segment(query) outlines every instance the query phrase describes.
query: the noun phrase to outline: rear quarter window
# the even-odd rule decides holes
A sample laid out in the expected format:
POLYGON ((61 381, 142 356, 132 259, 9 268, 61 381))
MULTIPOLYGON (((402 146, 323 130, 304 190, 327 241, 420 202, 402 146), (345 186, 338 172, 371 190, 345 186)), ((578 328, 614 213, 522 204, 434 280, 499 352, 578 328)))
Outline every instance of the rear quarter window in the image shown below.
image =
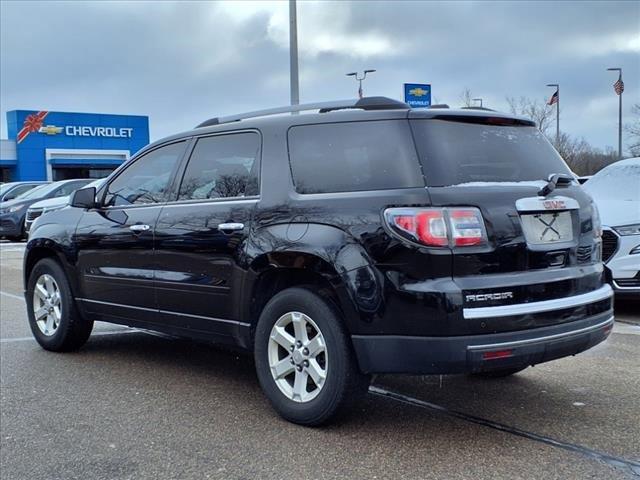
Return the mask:
POLYGON ((303 194, 375 190, 420 187, 424 187, 424 180, 407 121, 403 120, 352 122, 295 126, 290 128, 288 134, 289 155, 291 170, 296 191, 303 194))

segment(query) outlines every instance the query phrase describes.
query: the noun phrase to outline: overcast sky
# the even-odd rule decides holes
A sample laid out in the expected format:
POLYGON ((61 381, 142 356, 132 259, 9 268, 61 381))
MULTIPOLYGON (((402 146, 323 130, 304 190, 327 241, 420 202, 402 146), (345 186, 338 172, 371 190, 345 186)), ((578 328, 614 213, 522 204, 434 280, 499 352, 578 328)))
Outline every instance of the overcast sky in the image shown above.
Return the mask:
MULTIPOLYGON (((358 84, 343 74, 355 70, 378 69, 364 84, 365 95, 384 95, 401 99, 403 82, 431 83, 435 101, 460 107, 462 91, 467 87, 489 107, 506 111, 505 96, 527 96, 544 101, 552 92, 546 83, 561 83, 561 129, 599 146, 617 146, 617 99, 612 86, 617 76, 606 67, 623 67, 625 84, 623 120, 631 120, 630 104, 640 102, 640 2, 422 2, 298 2, 301 95, 302 103, 355 97, 358 84)), ((0 1, 0 91, 2 138, 6 138, 6 110, 23 109, 139 114, 149 115, 152 140, 189 128, 210 117, 289 103, 288 2, 103 2, 0 1)))

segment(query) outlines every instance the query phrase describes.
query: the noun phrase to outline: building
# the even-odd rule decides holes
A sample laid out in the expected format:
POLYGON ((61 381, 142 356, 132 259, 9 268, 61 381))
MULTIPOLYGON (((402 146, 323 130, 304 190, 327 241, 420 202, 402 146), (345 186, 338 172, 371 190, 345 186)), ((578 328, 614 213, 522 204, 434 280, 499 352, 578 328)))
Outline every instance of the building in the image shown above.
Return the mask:
POLYGON ((61 180, 73 178, 100 178, 107 175, 143 147, 149 143, 149 122, 147 116, 19 110, 7 112, 8 140, 0 140, 0 181, 45 180, 61 180))

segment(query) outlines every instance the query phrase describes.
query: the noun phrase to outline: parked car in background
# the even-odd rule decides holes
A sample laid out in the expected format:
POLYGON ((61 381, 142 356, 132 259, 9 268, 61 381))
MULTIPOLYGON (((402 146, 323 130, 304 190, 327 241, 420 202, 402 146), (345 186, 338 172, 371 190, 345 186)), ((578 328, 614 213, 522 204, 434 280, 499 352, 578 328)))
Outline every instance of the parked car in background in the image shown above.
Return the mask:
POLYGON ((11 182, 0 185, 0 204, 3 202, 12 200, 26 192, 36 187, 49 183, 50 182, 44 182, 34 181, 32 182, 11 182))
MULTIPOLYGON (((28 234, 32 224, 38 218, 44 214, 49 212, 61 209, 68 205, 70 201, 70 195, 67 196, 55 197, 36 202, 29 207, 25 216, 24 231, 28 234)), ((106 179, 98 179, 86 185, 86 187, 92 187, 99 188, 106 179)))
POLYGON ((259 382, 275 409, 288 420, 306 425, 322 424, 366 393, 371 373, 443 374, 470 373, 487 377, 509 376, 533 365, 579 353, 605 340, 613 327, 612 288, 605 282, 600 253, 600 225, 590 197, 577 183, 564 161, 530 120, 506 114, 479 110, 415 109, 393 99, 373 98, 282 108, 212 119, 192 130, 149 144, 109 177, 101 189, 84 188, 74 193, 70 207, 53 212, 33 224, 24 256, 25 299, 31 331, 42 347, 56 352, 77 349, 88 339, 95 321, 105 321, 235 345, 253 352, 259 382), (294 109, 319 111, 308 115, 276 115, 294 109))
POLYGON ((5 237, 12 240, 19 240, 25 237, 25 233, 24 226, 26 214, 28 207, 38 201, 51 198, 68 196, 76 190, 88 184, 93 179, 72 179, 42 185, 32 189, 12 200, 0 204, 0 237, 5 237))
POLYGON ((611 281, 617 296, 629 296, 640 298, 640 156, 616 162, 606 167, 593 176, 583 187, 592 196, 599 210, 603 227, 603 260, 610 273, 611 281))

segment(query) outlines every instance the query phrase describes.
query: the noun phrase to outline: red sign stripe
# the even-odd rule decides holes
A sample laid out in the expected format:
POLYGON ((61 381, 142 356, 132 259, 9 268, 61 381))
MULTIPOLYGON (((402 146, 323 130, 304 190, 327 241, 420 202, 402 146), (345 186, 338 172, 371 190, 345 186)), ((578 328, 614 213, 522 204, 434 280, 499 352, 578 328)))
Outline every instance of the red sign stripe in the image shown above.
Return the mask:
POLYGON ((35 114, 31 114, 27 116, 23 124, 23 128, 18 132, 17 137, 17 143, 21 142, 32 132, 37 132, 42 125, 42 122, 49 112, 47 111, 40 111, 35 114))

